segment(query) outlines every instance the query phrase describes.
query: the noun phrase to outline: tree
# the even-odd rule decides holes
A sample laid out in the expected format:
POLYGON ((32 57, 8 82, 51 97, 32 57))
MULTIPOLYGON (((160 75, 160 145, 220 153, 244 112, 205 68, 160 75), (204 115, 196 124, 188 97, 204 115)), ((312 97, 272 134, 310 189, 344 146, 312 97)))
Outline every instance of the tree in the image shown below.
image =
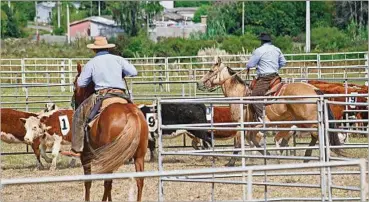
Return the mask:
POLYGON ((159 2, 153 2, 149 1, 151 2, 145 2, 147 3, 143 4, 143 8, 145 16, 146 22, 149 22, 146 20, 151 19, 156 15, 156 14, 161 13, 164 9, 160 4, 159 2))
POLYGON ((1 11, 1 37, 5 37, 7 29, 7 23, 8 19, 6 14, 2 9, 1 11))
POLYGON ((16 13, 18 13, 22 15, 22 19, 23 18, 27 21, 34 21, 35 16, 36 12, 35 5, 33 1, 27 2, 24 1, 20 2, 13 2, 12 5, 15 12, 16 13))
POLYGON ((212 3, 209 1, 175 1, 174 3, 174 7, 199 7, 203 5, 209 5, 212 3))
POLYGON ((127 1, 123 2, 112 2, 110 5, 110 9, 112 10, 113 18, 123 29, 129 36, 137 36, 141 27, 143 22, 142 11, 141 2, 137 1, 127 1))
POLYGON ((203 5, 197 9, 194 15, 193 21, 196 22, 201 22, 201 16, 203 15, 207 15, 209 11, 210 7, 209 5, 203 5))
MULTIPOLYGON (((12 37, 17 38, 21 36, 21 32, 18 26, 18 22, 17 21, 14 17, 12 9, 11 9, 6 5, 2 5, 1 9, 5 14, 7 18, 7 20, 5 24, 4 31, 4 37, 12 37)), ((3 12, 2 15, 3 17, 3 12)))

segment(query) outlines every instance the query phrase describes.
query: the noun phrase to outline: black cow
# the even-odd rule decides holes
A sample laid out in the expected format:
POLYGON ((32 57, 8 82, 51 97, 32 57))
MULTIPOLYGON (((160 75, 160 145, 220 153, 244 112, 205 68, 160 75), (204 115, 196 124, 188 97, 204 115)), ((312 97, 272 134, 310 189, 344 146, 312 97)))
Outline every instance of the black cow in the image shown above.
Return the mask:
MULTIPOLYGON (((206 114, 206 106, 203 104, 161 104, 162 123, 163 125, 180 124, 186 124, 207 123, 206 114)), ((157 113, 157 106, 155 105, 150 106, 140 105, 139 107, 144 114, 147 120, 149 127, 153 127, 157 126, 157 120, 151 115, 148 113, 157 113)), ((208 148, 211 144, 211 137, 210 133, 205 130, 187 130, 186 134, 192 135, 202 140, 204 147, 208 148)), ((155 156, 154 152, 157 134, 157 128, 154 132, 150 132, 149 142, 148 146, 150 150, 150 161, 155 161, 155 156)), ((163 137, 167 136, 175 136, 179 135, 176 130, 162 130, 163 137)), ((183 134, 183 132, 180 133, 183 134)))

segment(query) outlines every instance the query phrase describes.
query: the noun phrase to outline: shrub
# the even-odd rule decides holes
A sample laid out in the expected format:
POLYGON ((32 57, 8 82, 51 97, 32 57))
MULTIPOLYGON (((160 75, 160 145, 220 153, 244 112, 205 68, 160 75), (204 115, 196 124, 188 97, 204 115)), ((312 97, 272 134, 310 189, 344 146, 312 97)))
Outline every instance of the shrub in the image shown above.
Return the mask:
POLYGON ((337 51, 349 45, 349 41, 350 41, 349 37, 343 32, 334 27, 318 27, 320 28, 316 28, 312 29, 311 34, 311 40, 312 46, 315 51, 337 51))
POLYGON ((292 51, 293 47, 293 42, 291 37, 289 36, 280 36, 276 37, 273 41, 274 41, 273 43, 283 51, 281 52, 287 52, 292 51))
POLYGON ((66 32, 65 31, 63 27, 59 27, 58 29, 58 27, 54 27, 53 30, 53 34, 58 35, 62 35, 66 32))

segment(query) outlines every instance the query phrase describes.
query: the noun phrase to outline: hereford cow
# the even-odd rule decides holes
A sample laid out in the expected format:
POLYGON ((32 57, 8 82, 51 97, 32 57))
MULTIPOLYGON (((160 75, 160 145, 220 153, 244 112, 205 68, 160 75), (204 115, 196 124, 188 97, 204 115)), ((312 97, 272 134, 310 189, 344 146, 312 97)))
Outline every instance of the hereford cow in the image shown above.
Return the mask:
MULTIPOLYGON (((24 138, 26 131, 23 124, 22 120, 31 117, 36 117, 44 113, 50 112, 58 108, 52 103, 48 103, 45 105, 45 109, 38 113, 33 113, 20 111, 6 108, 0 109, 1 117, 1 141, 11 144, 18 143, 25 143, 24 138)), ((40 153, 40 139, 35 139, 31 146, 37 159, 36 164, 37 169, 44 169, 40 159, 40 154, 44 158, 46 162, 51 162, 51 160, 42 149, 40 153)))
MULTIPOLYGON (((188 124, 203 123, 207 123, 206 116, 206 108, 204 104, 161 104, 162 123, 163 125, 178 124, 188 124)), ((149 140, 149 147, 151 156, 149 161, 153 161, 155 158, 154 152, 155 148, 155 140, 157 136, 157 129, 158 125, 156 120, 157 108, 155 103, 152 105, 140 105, 138 106, 141 110, 145 116, 149 126, 150 131, 149 140)), ((205 148, 211 144, 211 140, 208 132, 201 130, 163 130, 163 138, 168 139, 177 137, 181 135, 189 135, 191 138, 196 137, 204 141, 205 148)), ((196 144, 192 146, 196 148, 196 144)))
MULTIPOLYGON (((42 146, 43 144, 42 150, 46 150, 48 148, 52 148, 52 160, 50 170, 56 170, 56 163, 59 152, 62 145, 66 144, 70 144, 72 137, 71 127, 72 125, 72 120, 74 111, 66 109, 58 110, 46 116, 36 117, 31 117, 24 119, 24 126, 27 132, 24 138, 28 144, 32 144, 36 139, 40 139, 42 146)), ((73 158, 70 164, 74 164, 75 160, 73 158)))

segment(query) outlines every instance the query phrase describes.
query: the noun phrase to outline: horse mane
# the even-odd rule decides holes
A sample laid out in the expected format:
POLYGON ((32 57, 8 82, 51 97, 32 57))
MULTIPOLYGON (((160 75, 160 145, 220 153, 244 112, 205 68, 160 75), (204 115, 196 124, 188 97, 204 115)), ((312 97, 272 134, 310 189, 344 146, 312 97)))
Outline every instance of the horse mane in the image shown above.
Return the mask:
MULTIPOLYGON (((77 84, 78 77, 80 76, 80 72, 79 71, 75 78, 73 85, 74 85, 75 89, 73 97, 75 97, 75 102, 77 107, 86 99, 90 96, 95 92, 94 87, 95 89, 95 85, 93 81, 90 82, 87 86, 82 88, 83 87, 78 87, 77 84), (77 89, 79 90, 78 95, 76 95, 77 89)), ((79 63, 77 63, 77 67, 80 68, 81 68, 81 64, 79 63)))
MULTIPOLYGON (((237 84, 235 83, 245 84, 245 83, 242 79, 242 78, 237 75, 235 76, 233 76, 235 77, 231 79, 231 82, 237 84)), ((227 67, 228 71, 229 74, 232 75, 236 74, 237 73, 234 69, 233 71, 230 67, 227 67)))

